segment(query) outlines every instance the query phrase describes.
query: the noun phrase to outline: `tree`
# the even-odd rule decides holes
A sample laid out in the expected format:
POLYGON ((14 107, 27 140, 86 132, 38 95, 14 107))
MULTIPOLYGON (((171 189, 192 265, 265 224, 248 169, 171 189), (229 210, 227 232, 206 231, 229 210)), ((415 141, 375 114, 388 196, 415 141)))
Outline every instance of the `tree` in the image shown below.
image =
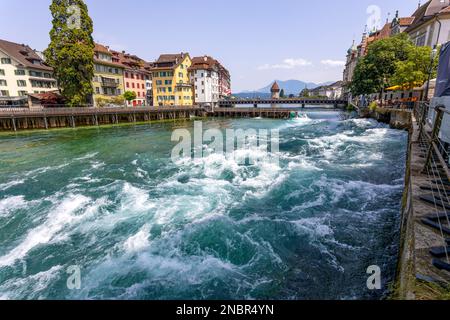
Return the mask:
POLYGON ((350 87, 353 95, 368 94, 380 92, 385 87, 391 83, 392 77, 396 70, 398 62, 407 60, 410 52, 415 47, 406 33, 402 33, 395 36, 374 42, 369 46, 367 55, 359 60, 355 69, 352 82, 350 87))
POLYGON ((130 102, 136 99, 137 97, 136 93, 132 91, 126 91, 123 96, 124 96, 125 100, 129 102, 130 102))
POLYGON ((397 62, 396 66, 396 70, 392 78, 392 84, 400 86, 404 89, 408 90, 421 85, 428 80, 429 75, 431 70, 431 78, 435 78, 437 75, 437 69, 439 61, 439 56, 435 57, 433 61, 431 61, 432 49, 429 47, 414 47, 408 54, 407 60, 397 62))
POLYGON ((53 0, 50 9, 53 19, 52 23, 53 27, 50 33, 50 37, 51 41, 48 48, 44 52, 47 63, 53 67, 55 76, 61 89, 61 93, 67 100, 68 104, 72 106, 90 103, 92 102, 93 89, 91 84, 94 74, 94 48, 95 46, 92 35, 93 29, 93 23, 88 13, 88 9, 83 0, 53 0))
POLYGON ((280 94, 280 98, 284 98, 285 97, 285 93, 284 89, 281 89, 280 94))
POLYGON ((300 97, 309 97, 310 95, 309 90, 305 87, 306 88, 302 90, 300 94, 300 97))

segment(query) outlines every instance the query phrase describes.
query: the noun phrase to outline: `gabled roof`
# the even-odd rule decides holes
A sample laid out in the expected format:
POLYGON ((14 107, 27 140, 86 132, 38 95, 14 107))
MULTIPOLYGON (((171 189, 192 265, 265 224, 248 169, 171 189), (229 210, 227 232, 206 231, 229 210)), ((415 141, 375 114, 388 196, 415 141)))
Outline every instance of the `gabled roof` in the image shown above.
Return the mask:
POLYGON ((145 61, 137 56, 127 53, 124 51, 122 52, 112 51, 113 55, 117 57, 118 57, 120 63, 126 67, 128 69, 138 70, 142 72, 148 73, 148 67, 150 64, 145 61))
POLYGON ((94 50, 95 52, 99 52, 107 54, 112 55, 112 54, 109 49, 108 47, 98 43, 95 43, 95 47, 94 50))
POLYGON ((209 56, 204 56, 200 57, 194 57, 192 60, 192 64, 189 70, 207 70, 211 71, 214 70, 218 70, 220 65, 218 61, 209 56))
POLYGON ((17 61, 24 67, 32 68, 41 70, 50 71, 54 69, 47 65, 41 57, 33 50, 29 46, 15 43, 4 40, 0 40, 0 50, 4 52, 13 59, 17 61))
POLYGON ((401 26, 407 26, 411 25, 414 21, 415 18, 413 17, 402 17, 404 18, 399 18, 399 20, 398 24, 401 26))
POLYGON ((190 57, 188 53, 182 53, 178 54, 162 54, 154 64, 154 66, 153 70, 163 70, 174 69, 178 67, 185 59, 186 57, 190 57))
POLYGON ((406 29, 406 32, 409 32, 415 29, 421 25, 433 19, 435 15, 448 12, 449 4, 449 0, 445 0, 443 4, 440 0, 431 0, 426 3, 418 8, 413 14, 414 20, 412 24, 406 29))
POLYGON ((105 65, 122 68, 126 68, 126 66, 120 62, 120 57, 118 56, 118 52, 112 50, 108 47, 98 43, 95 43, 95 46, 94 51, 97 55, 97 53, 101 53, 106 54, 112 57, 112 61, 105 61, 100 59, 99 60, 97 56, 94 56, 94 62, 105 65))

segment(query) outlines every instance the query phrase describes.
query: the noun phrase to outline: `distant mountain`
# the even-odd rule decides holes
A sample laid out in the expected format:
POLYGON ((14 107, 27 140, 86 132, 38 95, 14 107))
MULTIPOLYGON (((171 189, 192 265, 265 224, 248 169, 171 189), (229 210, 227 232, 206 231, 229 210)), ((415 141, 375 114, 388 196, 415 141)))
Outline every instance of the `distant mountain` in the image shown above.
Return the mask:
MULTIPOLYGON (((320 86, 330 85, 336 81, 332 81, 319 84, 314 83, 310 82, 305 82, 298 80, 292 80, 284 81, 276 80, 280 88, 284 90, 286 96, 293 94, 293 95, 298 96, 301 91, 305 89, 305 85, 308 89, 314 89, 320 86)), ((272 82, 265 87, 255 91, 245 91, 237 93, 233 95, 240 98, 270 98, 271 96, 270 90, 274 82, 272 82)))
MULTIPOLYGON (((284 89, 286 95, 293 94, 298 95, 305 87, 305 86, 309 89, 313 89, 319 86, 317 84, 310 82, 307 83, 299 80, 292 80, 284 81, 276 80, 280 88, 280 89, 284 89)), ((265 87, 258 90, 256 91, 259 92, 265 92, 270 93, 270 90, 273 84, 273 82, 271 83, 265 87)))

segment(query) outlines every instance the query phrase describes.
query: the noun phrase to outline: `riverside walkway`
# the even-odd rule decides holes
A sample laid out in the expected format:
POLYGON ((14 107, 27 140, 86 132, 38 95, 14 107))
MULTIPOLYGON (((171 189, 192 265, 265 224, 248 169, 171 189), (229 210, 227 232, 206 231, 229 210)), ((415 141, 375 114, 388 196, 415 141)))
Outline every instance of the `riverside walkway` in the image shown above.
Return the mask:
POLYGON ((288 119, 294 115, 298 111, 294 108, 281 108, 276 107, 268 108, 246 108, 242 107, 238 108, 205 108, 198 106, 172 106, 168 107, 110 107, 104 108, 84 107, 62 108, 4 108, 0 109, 0 131, 13 131, 37 129, 45 129, 71 127, 109 125, 113 124, 144 122, 164 120, 189 119, 193 117, 230 117, 235 118, 239 117, 246 118, 257 117, 279 119, 288 119))
POLYGON ((79 107, 69 108, 42 108, 36 109, 22 108, 0 109, 0 130, 5 131, 12 131, 36 129, 43 129, 86 126, 93 126, 126 123, 155 121, 159 120, 182 119, 189 119, 190 117, 205 116, 205 110, 195 105, 190 107, 138 107, 128 108, 124 107, 114 108, 105 108, 79 107))

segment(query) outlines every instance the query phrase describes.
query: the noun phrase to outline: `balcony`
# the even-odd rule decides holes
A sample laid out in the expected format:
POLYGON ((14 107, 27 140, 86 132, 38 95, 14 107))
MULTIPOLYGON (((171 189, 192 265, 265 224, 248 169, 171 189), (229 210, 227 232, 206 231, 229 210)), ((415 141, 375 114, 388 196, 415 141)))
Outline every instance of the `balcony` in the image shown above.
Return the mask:
POLYGON ((117 88, 118 87, 118 83, 117 83, 116 79, 114 79, 102 77, 102 85, 105 87, 113 88, 117 88))

